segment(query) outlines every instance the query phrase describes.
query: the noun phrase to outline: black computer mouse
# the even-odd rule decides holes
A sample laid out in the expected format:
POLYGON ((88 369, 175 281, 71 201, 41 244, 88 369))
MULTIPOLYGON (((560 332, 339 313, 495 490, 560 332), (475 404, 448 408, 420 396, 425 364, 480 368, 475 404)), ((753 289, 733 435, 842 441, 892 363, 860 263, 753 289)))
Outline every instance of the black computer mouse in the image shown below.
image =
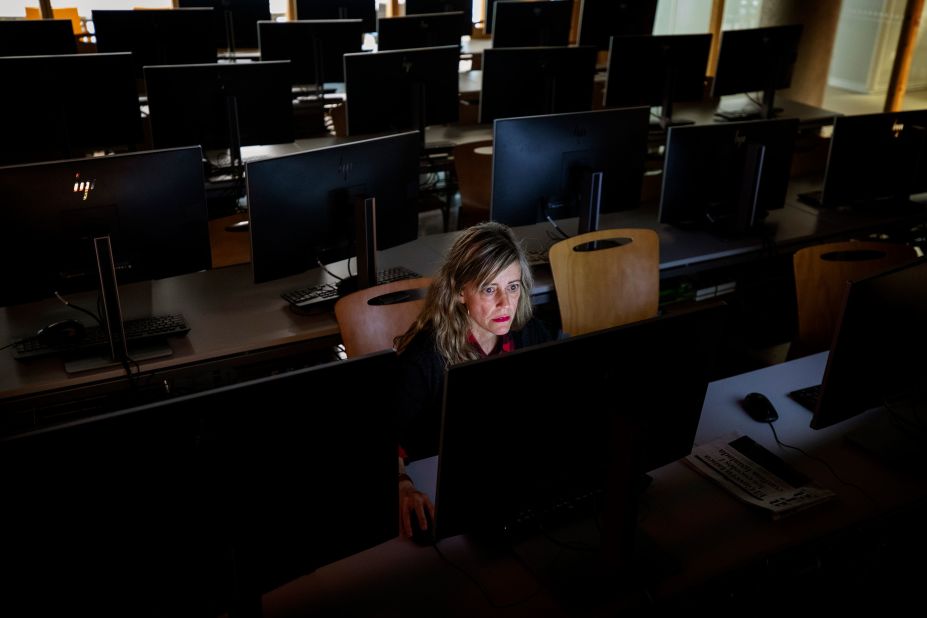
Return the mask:
POLYGON ((80 322, 73 319, 66 319, 49 324, 38 330, 35 336, 38 340, 50 347, 63 347, 75 344, 81 341, 85 335, 85 326, 80 322))
POLYGON ((751 392, 745 396, 741 403, 743 407, 753 420, 760 422, 772 422, 778 419, 778 414, 774 406, 764 394, 757 392, 751 392))
POLYGON ((423 529, 420 524, 417 515, 413 512, 411 515, 412 541, 418 545, 434 545, 434 529, 433 520, 429 511, 425 509, 425 513, 427 525, 427 529, 423 529))

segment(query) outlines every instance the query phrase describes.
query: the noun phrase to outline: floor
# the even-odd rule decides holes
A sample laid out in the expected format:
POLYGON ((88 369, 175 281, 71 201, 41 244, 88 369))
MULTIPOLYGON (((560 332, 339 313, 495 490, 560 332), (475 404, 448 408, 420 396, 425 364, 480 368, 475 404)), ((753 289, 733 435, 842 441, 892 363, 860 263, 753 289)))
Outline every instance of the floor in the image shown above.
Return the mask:
MULTIPOLYGON (((845 114, 877 113, 882 112, 885 101, 885 94, 861 94, 833 87, 827 87, 825 93, 822 108, 845 114)), ((927 109, 927 88, 907 93, 902 104, 902 110, 910 110, 927 109)))

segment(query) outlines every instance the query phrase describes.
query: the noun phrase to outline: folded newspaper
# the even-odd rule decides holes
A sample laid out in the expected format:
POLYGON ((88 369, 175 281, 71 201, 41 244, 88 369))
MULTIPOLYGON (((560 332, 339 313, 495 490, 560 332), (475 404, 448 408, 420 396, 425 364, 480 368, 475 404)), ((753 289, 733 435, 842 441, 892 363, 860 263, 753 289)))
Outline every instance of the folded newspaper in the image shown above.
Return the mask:
POLYGON ((747 436, 734 432, 703 445, 695 446, 685 461, 695 469, 717 483, 742 501, 767 509, 775 520, 831 499, 835 495, 832 491, 813 485, 809 479, 791 467, 783 460, 747 436))

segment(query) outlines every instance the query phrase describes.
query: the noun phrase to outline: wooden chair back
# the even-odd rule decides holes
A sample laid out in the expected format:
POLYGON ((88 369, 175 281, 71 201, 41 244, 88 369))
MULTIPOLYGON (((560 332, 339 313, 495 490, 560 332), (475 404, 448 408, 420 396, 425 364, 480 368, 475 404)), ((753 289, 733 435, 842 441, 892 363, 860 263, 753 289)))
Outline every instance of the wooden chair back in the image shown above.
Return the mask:
MULTIPOLYGON (((77 7, 58 7, 52 9, 54 19, 66 19, 71 21, 73 33, 79 36, 83 31, 82 22, 77 7)), ((32 7, 26 6, 25 11, 26 19, 42 19, 40 7, 32 7)))
POLYGON ((807 247, 794 252, 793 259, 798 327, 797 334, 790 347, 788 357, 795 358, 829 349, 842 306, 848 281, 863 278, 917 258, 917 253, 912 246, 896 243, 868 241, 844 241, 807 247))
POLYGON ((564 333, 577 335, 654 317, 658 314, 659 292, 659 237, 652 229, 625 229, 602 230, 575 236, 554 244, 548 252, 564 333), (599 241, 594 249, 589 245, 594 241, 599 241))
POLYGON ((453 151, 453 159, 461 201, 458 213, 458 229, 464 229, 477 223, 489 220, 491 192, 492 160, 492 139, 455 145, 453 151))
POLYGON ((353 357, 393 348, 393 339, 404 333, 417 317, 424 305, 425 295, 431 282, 431 278, 416 278, 397 281, 356 291, 341 298, 336 303, 334 309, 347 357, 353 357))

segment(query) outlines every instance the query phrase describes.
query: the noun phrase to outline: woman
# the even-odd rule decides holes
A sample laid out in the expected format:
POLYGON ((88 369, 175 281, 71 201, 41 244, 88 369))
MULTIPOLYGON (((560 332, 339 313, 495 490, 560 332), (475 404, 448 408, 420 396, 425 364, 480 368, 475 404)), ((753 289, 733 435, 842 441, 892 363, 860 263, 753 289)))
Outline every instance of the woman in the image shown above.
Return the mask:
POLYGON ((434 508, 427 496, 416 490, 411 480, 404 473, 404 459, 419 459, 437 454, 441 419, 444 371, 448 365, 502 353, 550 340, 550 334, 541 322, 533 317, 530 295, 533 280, 525 254, 509 227, 495 222, 487 222, 468 228, 456 240, 429 289, 425 305, 414 324, 395 341, 400 367, 398 401, 401 446, 399 483, 401 525, 405 536, 412 536, 411 512, 415 511, 420 527, 426 527, 426 509, 431 516, 434 508))

